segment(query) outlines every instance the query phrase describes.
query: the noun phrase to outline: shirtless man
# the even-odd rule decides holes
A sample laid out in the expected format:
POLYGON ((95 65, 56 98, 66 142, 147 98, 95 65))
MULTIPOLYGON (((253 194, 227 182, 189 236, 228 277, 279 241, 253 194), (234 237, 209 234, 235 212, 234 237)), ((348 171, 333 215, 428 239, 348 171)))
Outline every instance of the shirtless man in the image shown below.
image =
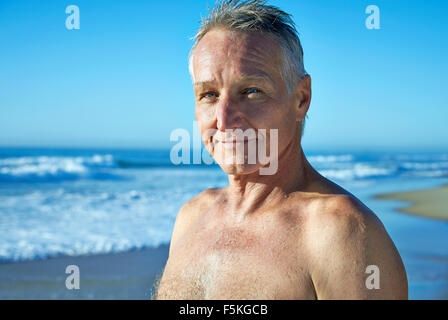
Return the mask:
POLYGON ((311 78, 304 72, 301 46, 292 21, 288 15, 274 7, 255 1, 236 4, 226 2, 216 8, 200 29, 190 60, 196 102, 195 111, 197 120, 206 148, 228 175, 229 187, 206 190, 185 204, 178 214, 171 240, 169 256, 157 293, 157 299, 407 299, 407 280, 404 267, 398 252, 379 219, 374 213, 349 192, 322 176, 309 164, 301 148, 302 126, 311 101, 311 78), (278 130, 278 171, 268 176, 259 173, 263 165, 258 161, 254 164, 223 161, 223 153, 217 150, 236 148, 233 137, 223 133, 233 129, 278 130), (366 288, 366 268, 371 265, 377 266, 379 271, 379 289, 366 288), (208 136, 204 132, 215 130, 215 134, 208 136), (286 51, 284 46, 289 43, 292 49, 286 51))

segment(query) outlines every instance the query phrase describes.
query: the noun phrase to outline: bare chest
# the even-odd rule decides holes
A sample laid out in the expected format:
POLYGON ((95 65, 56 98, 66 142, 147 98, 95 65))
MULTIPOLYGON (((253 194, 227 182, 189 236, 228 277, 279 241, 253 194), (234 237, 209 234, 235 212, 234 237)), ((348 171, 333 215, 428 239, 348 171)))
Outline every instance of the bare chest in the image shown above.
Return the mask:
POLYGON ((268 231, 264 232, 249 232, 236 228, 224 229, 197 230, 183 237, 173 249, 164 271, 158 290, 157 299, 310 299, 314 297, 314 292, 304 268, 301 265, 301 256, 296 254, 296 247, 286 236, 268 231))

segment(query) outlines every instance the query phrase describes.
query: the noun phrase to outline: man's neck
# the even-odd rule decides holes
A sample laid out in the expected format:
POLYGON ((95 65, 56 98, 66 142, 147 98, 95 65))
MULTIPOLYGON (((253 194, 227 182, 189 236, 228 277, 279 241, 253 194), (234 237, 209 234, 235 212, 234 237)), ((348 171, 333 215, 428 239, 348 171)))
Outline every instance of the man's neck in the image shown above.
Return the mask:
POLYGON ((245 216, 263 208, 268 205, 272 205, 281 201, 292 192, 305 189, 309 182, 309 174, 313 170, 306 159, 300 144, 293 141, 279 154, 277 174, 271 175, 260 175, 259 171, 245 175, 229 175, 228 200, 229 207, 239 216, 245 216))

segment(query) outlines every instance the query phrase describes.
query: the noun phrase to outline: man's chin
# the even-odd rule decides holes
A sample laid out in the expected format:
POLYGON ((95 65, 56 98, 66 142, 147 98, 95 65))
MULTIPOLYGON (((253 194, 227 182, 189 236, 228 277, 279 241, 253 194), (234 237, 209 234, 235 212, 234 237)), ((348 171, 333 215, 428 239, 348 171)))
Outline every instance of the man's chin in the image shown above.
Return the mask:
POLYGON ((217 162, 221 168, 226 174, 231 175, 245 175, 254 173, 258 171, 260 167, 260 165, 256 164, 241 164, 223 163, 217 162))

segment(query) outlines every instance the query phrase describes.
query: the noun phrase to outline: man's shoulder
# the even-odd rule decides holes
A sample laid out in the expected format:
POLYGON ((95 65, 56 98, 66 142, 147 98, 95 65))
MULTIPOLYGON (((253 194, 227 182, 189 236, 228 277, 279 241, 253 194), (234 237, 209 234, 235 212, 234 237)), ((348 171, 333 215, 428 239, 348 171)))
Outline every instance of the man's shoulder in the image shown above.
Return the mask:
POLYGON ((337 228, 349 224, 353 227, 357 226, 360 227, 366 223, 371 222, 379 222, 379 221, 375 214, 357 198, 350 194, 331 194, 313 198, 310 203, 312 213, 309 217, 311 221, 317 223, 321 222, 327 224, 332 227, 337 228))
POLYGON ((215 188, 217 189, 207 189, 203 191, 199 194, 184 204, 179 211, 177 215, 172 235, 170 249, 170 254, 174 244, 176 243, 178 239, 184 235, 188 231, 207 209, 211 204, 219 195, 222 189, 215 188))
POLYGON ((368 297, 385 298, 398 298, 403 299, 407 297, 407 286, 406 273, 399 254, 394 244, 380 220, 370 209, 354 196, 350 194, 336 194, 313 198, 308 205, 309 210, 305 220, 303 243, 308 250, 309 268, 315 287, 320 297, 334 297, 340 296, 370 298, 368 297), (364 283, 366 268, 371 265, 378 266, 386 283, 380 292, 365 291, 364 283), (347 292, 340 291, 336 288, 347 288, 347 292), (341 283, 343 279, 347 284, 341 283))
POLYGON ((219 196, 222 192, 222 188, 210 188, 212 189, 207 189, 203 191, 185 203, 181 208, 178 213, 176 220, 180 223, 192 221, 199 217, 219 196))
POLYGON ((313 242, 322 245, 329 245, 333 246, 339 242, 345 242, 351 240, 363 241, 368 237, 376 237, 387 236, 383 225, 374 212, 371 210, 357 198, 350 194, 330 194, 313 197, 308 201, 305 223, 305 227, 313 242))
POLYGON ((358 248, 364 247, 365 251, 375 249, 369 246, 370 243, 379 239, 388 239, 388 235, 382 223, 373 211, 352 194, 348 192, 342 193, 300 193, 293 196, 288 207, 288 211, 296 217, 289 220, 298 225, 296 230, 300 230, 300 242, 310 248, 311 257, 314 253, 318 255, 324 250, 347 247, 347 243, 357 243, 358 248))
POLYGON ((188 211, 193 210, 197 212, 201 207, 205 206, 210 205, 211 202, 217 199, 222 192, 223 189, 219 188, 211 188, 203 191, 185 203, 182 207, 179 213, 190 212, 188 211))

